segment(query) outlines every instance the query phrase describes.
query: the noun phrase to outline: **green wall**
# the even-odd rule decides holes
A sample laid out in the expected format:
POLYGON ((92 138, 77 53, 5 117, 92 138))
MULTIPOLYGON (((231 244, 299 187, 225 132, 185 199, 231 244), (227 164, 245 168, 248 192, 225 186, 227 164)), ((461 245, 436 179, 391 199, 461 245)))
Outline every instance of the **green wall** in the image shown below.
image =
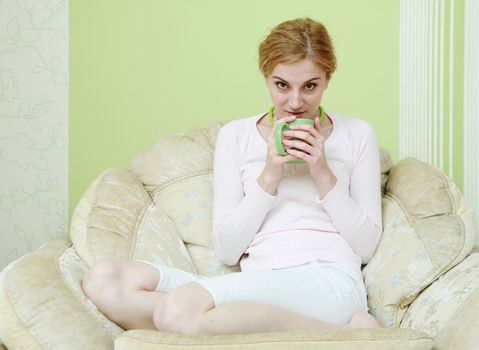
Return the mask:
POLYGON ((87 186, 104 170, 113 165, 126 166, 132 158, 162 136, 215 122, 245 117, 264 111, 270 106, 270 100, 261 75, 257 68, 257 45, 273 26, 287 19, 308 16, 325 23, 335 43, 338 59, 338 69, 330 84, 323 103, 327 110, 340 114, 359 117, 368 121, 375 127, 380 145, 390 150, 393 158, 397 161, 399 146, 398 124, 399 86, 399 1, 370 0, 364 1, 342 0, 298 0, 294 1, 266 0, 259 1, 191 0, 71 0, 70 5, 70 116, 69 120, 70 174, 70 215, 87 186))

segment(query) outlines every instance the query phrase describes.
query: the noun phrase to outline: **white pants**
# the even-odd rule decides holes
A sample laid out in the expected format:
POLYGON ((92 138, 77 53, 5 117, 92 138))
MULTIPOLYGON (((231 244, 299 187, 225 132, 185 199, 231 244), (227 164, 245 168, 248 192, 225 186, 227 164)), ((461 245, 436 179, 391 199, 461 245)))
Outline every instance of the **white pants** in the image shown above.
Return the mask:
POLYGON ((361 273, 342 263, 316 261, 303 265, 289 268, 257 271, 238 272, 212 277, 207 277, 196 275, 174 268, 142 261, 158 269, 160 273, 160 281, 155 291, 168 292, 176 288, 191 282, 196 282, 207 290, 211 295, 216 306, 239 301, 251 301, 271 304, 324 321, 340 325, 347 324, 355 311, 368 311, 366 290, 361 273))

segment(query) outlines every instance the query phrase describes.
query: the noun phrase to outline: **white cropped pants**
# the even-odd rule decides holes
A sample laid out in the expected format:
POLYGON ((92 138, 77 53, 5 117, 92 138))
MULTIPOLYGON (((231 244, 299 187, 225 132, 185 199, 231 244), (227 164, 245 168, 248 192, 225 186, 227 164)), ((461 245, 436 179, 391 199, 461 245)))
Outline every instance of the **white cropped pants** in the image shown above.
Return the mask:
POLYGON ((148 262, 141 261, 158 269, 160 273, 160 281, 155 291, 168 292, 176 288, 191 282, 196 282, 207 290, 211 295, 216 307, 230 302, 249 301, 259 302, 276 305, 289 310, 324 321, 340 325, 346 324, 355 312, 368 310, 366 291, 362 275, 345 264, 332 262, 316 261, 298 266, 280 269, 231 273, 212 277, 206 277, 192 274, 182 270, 148 262))

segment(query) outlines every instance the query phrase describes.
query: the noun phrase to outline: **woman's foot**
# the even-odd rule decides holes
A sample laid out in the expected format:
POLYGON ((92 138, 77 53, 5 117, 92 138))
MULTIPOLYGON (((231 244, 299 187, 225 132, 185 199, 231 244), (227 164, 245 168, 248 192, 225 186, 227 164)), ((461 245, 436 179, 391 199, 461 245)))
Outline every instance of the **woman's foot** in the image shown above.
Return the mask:
POLYGON ((381 326, 379 323, 373 316, 366 312, 358 312, 354 313, 350 321, 346 326, 346 328, 380 328, 381 326))

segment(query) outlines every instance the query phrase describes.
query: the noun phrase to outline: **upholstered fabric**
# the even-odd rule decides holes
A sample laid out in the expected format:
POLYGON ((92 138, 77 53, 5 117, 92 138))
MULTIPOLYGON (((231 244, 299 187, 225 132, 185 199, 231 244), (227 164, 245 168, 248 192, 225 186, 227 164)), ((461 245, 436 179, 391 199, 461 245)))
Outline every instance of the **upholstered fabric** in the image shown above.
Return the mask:
POLYGON ((379 147, 380 158, 381 180, 381 192, 383 197, 385 195, 387 182, 389 173, 394 164, 391 158, 389 153, 386 149, 380 148, 379 147))
POLYGON ((62 252, 58 259, 58 265, 64 281, 74 296, 78 301, 101 328, 105 330, 112 340, 118 335, 124 331, 123 329, 111 321, 102 314, 93 303, 82 291, 81 284, 83 277, 88 269, 85 263, 82 261, 74 247, 69 247, 62 252))
POLYGON ((208 128, 194 129, 183 135, 176 135, 164 138, 136 157, 130 165, 129 169, 140 178, 155 204, 166 212, 172 220, 184 242, 205 247, 211 247, 212 204, 212 169, 214 149, 217 132, 222 124, 217 124, 208 128))
POLYGON ((2 271, 0 283, 0 336, 5 345, 11 349, 103 349, 112 349, 112 339, 101 324, 87 312, 81 302, 69 288, 65 282, 59 266, 59 259, 65 250, 71 246, 71 242, 66 236, 52 241, 26 256, 9 265, 2 271))
POLYGON ((135 175, 122 168, 111 168, 104 172, 87 190, 75 210, 71 220, 70 236, 82 259, 90 266, 95 262, 102 259, 127 259, 131 256, 135 238, 134 234, 139 218, 148 207, 151 200, 143 185, 135 175))
POLYGON ((194 263, 199 274, 205 276, 212 276, 221 275, 227 273, 236 272, 240 271, 240 267, 238 263, 234 266, 228 266, 221 263, 216 257, 214 250, 210 247, 206 247, 194 244, 186 244, 186 247, 194 263))
POLYGON ((437 282, 430 286, 412 303, 407 311, 401 324, 401 328, 421 329, 437 340, 436 348, 450 349, 449 345, 467 342, 471 344, 479 345, 479 332, 464 332, 459 329, 462 327, 453 327, 454 331, 450 331, 453 323, 467 324, 471 328, 479 330, 479 313, 477 307, 472 309, 476 311, 468 316, 468 306, 479 305, 479 253, 473 253, 456 266, 440 277, 437 282))
POLYGON ((432 166, 412 158, 407 158, 402 160, 391 169, 387 183, 386 194, 383 200, 383 236, 375 256, 365 268, 364 273, 368 294, 368 301, 371 311, 384 327, 398 327, 409 305, 425 287, 432 283, 441 275, 464 259, 472 250, 475 240, 474 218, 472 211, 455 185, 444 173, 432 166))
POLYGON ((139 221, 135 231, 131 234, 135 237, 134 250, 131 259, 143 260, 176 267, 189 272, 195 273, 197 272, 183 241, 182 241, 176 228, 172 221, 165 212, 152 202, 151 202, 143 213, 142 217, 137 220, 139 221))
POLYGON ((479 339, 479 311, 479 291, 476 289, 458 308, 455 312, 453 312, 451 317, 440 332, 436 334, 434 340, 436 344, 436 350, 447 350, 451 349, 464 350, 478 349, 479 339))
POLYGON ((178 235, 178 231, 168 215, 153 202, 138 178, 126 169, 118 168, 110 168, 98 177, 82 197, 73 215, 70 234, 80 256, 90 267, 93 262, 103 259, 139 259, 158 263, 162 263, 196 273, 196 270, 183 242, 178 235))
POLYGON ((420 332, 406 329, 359 329, 355 330, 327 331, 320 332, 308 331, 299 331, 287 333, 265 333, 242 335, 198 336, 182 336, 165 333, 140 330, 128 331, 115 339, 115 350, 171 350, 181 348, 190 349, 215 349, 219 350, 236 349, 249 349, 294 350, 298 349, 331 350, 382 350, 386 349, 393 350, 420 350, 432 349, 433 344, 432 340, 420 332))

